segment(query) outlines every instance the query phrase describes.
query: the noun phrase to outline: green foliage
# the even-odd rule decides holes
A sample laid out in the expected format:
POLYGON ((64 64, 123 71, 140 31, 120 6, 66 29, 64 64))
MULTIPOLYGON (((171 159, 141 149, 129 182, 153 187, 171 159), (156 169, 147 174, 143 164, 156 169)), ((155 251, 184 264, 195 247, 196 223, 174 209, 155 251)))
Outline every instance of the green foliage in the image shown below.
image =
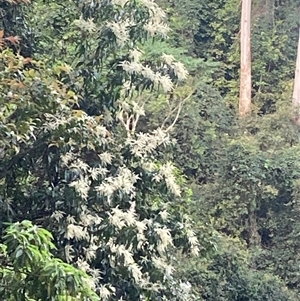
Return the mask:
POLYGON ((238 239, 232 239, 219 234, 218 241, 218 249, 207 259, 194 258, 182 259, 181 263, 178 268, 180 277, 184 280, 188 279, 194 289, 194 294, 203 300, 212 300, 225 301, 229 300, 242 301, 247 300, 251 301, 276 300, 288 301, 297 300, 297 296, 287 289, 283 281, 279 277, 265 271, 259 271, 251 267, 251 259, 244 245, 238 239))
POLYGON ((3 1, 4 18, 0 18, 1 48, 6 43, 12 50, 2 49, 0 56, 0 207, 2 293, 7 300, 70 300, 86 296, 108 300, 183 300, 258 301, 267 300, 294 301, 299 293, 298 218, 299 206, 299 131, 290 123, 289 107, 296 48, 297 10, 300 6, 294 1, 254 1, 252 16, 253 101, 256 114, 240 122, 234 113, 239 87, 239 52, 240 0, 201 0, 159 1, 166 11, 167 15, 153 1, 54 1, 36 1, 26 7, 23 1, 3 1), (168 17, 173 31, 163 22, 168 17), (10 38, 19 35, 21 40, 10 38))
POLYGON ((172 31, 169 36, 170 36, 169 42, 172 47, 178 48, 182 47, 185 53, 189 55, 193 54, 194 48, 194 36, 198 30, 201 16, 199 10, 199 1, 192 0, 172 1, 174 0, 168 1, 160 0, 159 3, 165 10, 167 12, 169 21, 172 26, 172 31))
MULTIPOLYGON (((253 257, 247 264, 255 269, 254 271, 238 263, 239 273, 237 277, 242 283, 237 282, 228 274, 228 282, 233 285, 236 296, 242 299, 241 295, 246 294, 250 300, 266 300, 262 296, 266 296, 268 290, 276 290, 271 286, 284 288, 281 292, 275 293, 271 298, 289 300, 285 286, 298 292, 298 282, 299 272, 297 267, 299 262, 296 250, 298 245, 297 241, 299 225, 297 221, 298 204, 299 166, 298 162, 299 146, 298 130, 290 123, 289 116, 283 107, 282 111, 262 117, 256 117, 240 125, 224 114, 224 109, 217 112, 223 112, 223 117, 217 125, 211 122, 207 123, 208 131, 201 131, 202 136, 194 132, 197 128, 196 119, 188 119, 194 114, 181 115, 186 118, 186 123, 181 122, 176 134, 190 133, 182 138, 178 146, 175 160, 182 166, 196 166, 192 169, 185 169, 186 173, 192 181, 196 181, 195 192, 193 210, 193 216, 206 220, 210 220, 215 230, 232 237, 238 237, 246 242, 253 257), (202 144, 197 147, 195 136, 200 137, 202 144), (272 280, 268 280, 268 274, 277 276, 272 280), (180 157, 180 148, 187 147, 180 157), (283 281, 281 285, 276 285, 277 281, 283 281), (224 121, 227 126, 220 128, 224 121), (261 282, 254 282, 259 278, 261 282), (198 150, 203 152, 197 155, 198 150), (247 292, 240 291, 239 287, 247 292), (265 284, 266 288, 260 286, 265 284), (266 289, 264 293, 260 291, 266 289)), ((216 285, 214 289, 210 276, 202 276, 208 278, 206 285, 199 282, 198 287, 214 290, 208 294, 212 300, 218 295, 219 283, 222 282, 221 270, 215 269, 216 285)), ((229 271, 226 262, 217 262, 215 267, 224 267, 225 273, 232 273, 233 268, 231 262, 229 271)), ((224 299, 219 300, 241 300, 225 291, 224 299)), ((217 243, 221 253, 219 260, 225 260, 223 251, 228 249, 217 243)), ((205 263, 203 273, 207 273, 207 263, 205 263)), ((200 271, 201 262, 195 270, 200 271)), ((213 104, 207 112, 213 110, 213 104)), ((219 115, 214 113, 214 117, 219 115)))
POLYGON ((3 238, 3 242, 0 246, 1 253, 0 260, 1 264, 0 273, 0 291, 1 297, 5 300, 76 300, 98 300, 97 295, 89 288, 88 284, 89 278, 87 274, 56 258, 49 251, 55 248, 52 235, 46 230, 32 225, 31 221, 23 221, 11 225, 6 228, 3 238))
POLYGON ((29 1, 27 0, 16 0, 12 1, 8 0, 2 0, 1 3, 1 7, 0 30, 4 32, 6 38, 11 37, 16 37, 17 39, 15 42, 12 38, 8 40, 8 46, 16 52, 20 54, 25 57, 29 57, 33 54, 35 47, 35 41, 33 33, 28 25, 27 18, 26 19, 29 1), (22 39, 22 44, 18 43, 22 39))

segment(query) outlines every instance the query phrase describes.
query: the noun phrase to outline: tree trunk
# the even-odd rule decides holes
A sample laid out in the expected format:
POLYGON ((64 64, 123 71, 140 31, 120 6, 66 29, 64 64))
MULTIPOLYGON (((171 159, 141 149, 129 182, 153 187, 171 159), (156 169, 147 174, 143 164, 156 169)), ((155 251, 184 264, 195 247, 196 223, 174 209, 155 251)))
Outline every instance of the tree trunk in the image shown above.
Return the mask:
POLYGON ((249 206, 248 211, 248 243, 250 248, 260 246, 261 240, 261 238, 258 231, 257 219, 256 215, 255 210, 250 207, 252 206, 249 206))
POLYGON ((242 117, 250 113, 251 113, 251 87, 252 89, 251 80, 251 0, 242 0, 242 5, 241 28, 241 36, 240 40, 241 48, 241 53, 240 86, 239 113, 240 117, 242 117))
POLYGON ((292 107, 294 111, 294 122, 298 125, 300 125, 300 27, 299 29, 298 48, 297 53, 296 66, 294 82, 293 98, 292 103, 292 107))

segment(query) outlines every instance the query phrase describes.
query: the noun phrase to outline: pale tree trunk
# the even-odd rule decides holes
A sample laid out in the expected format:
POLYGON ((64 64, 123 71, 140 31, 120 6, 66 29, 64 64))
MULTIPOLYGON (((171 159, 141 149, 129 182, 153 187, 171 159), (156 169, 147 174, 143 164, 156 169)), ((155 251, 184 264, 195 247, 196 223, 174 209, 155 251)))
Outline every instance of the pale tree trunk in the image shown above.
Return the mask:
POLYGON ((292 103, 292 107, 294 111, 294 122, 298 125, 300 125, 300 27, 299 29, 298 46, 296 64, 295 74, 294 83, 293 98, 292 103))
POLYGON ((241 28, 241 36, 240 40, 241 48, 241 53, 240 86, 239 113, 240 116, 242 117, 250 113, 251 113, 251 86, 252 88, 251 81, 251 0, 242 0, 242 5, 241 28))
POLYGON ((248 239, 249 247, 255 247, 259 246, 261 242, 261 238, 258 231, 258 227, 256 214, 254 209, 253 208, 252 210, 250 205, 248 208, 248 239))

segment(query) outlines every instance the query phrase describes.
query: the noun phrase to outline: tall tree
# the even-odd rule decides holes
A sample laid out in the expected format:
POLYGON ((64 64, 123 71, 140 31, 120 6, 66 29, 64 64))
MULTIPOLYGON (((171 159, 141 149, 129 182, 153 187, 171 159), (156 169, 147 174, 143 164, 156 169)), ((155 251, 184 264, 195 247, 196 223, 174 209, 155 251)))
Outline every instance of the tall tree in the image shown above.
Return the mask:
POLYGON ((251 41, 250 37, 251 33, 251 0, 243 0, 242 3, 241 31, 241 62, 240 89, 239 110, 239 114, 241 117, 251 112, 251 41))
MULTIPOLYGON (((300 27, 299 29, 298 48, 297 53, 296 66, 294 82, 293 98, 292 102, 292 106, 294 110, 299 109, 300 101, 300 27)), ((299 125, 300 123, 300 114, 297 110, 297 113, 295 113, 294 120, 295 123, 299 125)))

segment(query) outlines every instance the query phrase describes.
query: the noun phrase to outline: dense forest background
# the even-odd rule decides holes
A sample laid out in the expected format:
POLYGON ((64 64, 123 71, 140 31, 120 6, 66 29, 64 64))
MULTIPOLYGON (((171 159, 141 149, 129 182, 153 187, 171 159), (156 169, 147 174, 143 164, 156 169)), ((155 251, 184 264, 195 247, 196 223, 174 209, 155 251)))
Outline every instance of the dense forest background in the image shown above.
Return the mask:
POLYGON ((239 118, 241 0, 235 0, 89 0, 66 1, 47 0, 0 0, 0 300, 126 300, 289 301, 300 300, 300 162, 299 126, 293 122, 292 100, 300 22, 300 3, 296 0, 253 0, 251 12, 252 85, 251 114, 239 118))

